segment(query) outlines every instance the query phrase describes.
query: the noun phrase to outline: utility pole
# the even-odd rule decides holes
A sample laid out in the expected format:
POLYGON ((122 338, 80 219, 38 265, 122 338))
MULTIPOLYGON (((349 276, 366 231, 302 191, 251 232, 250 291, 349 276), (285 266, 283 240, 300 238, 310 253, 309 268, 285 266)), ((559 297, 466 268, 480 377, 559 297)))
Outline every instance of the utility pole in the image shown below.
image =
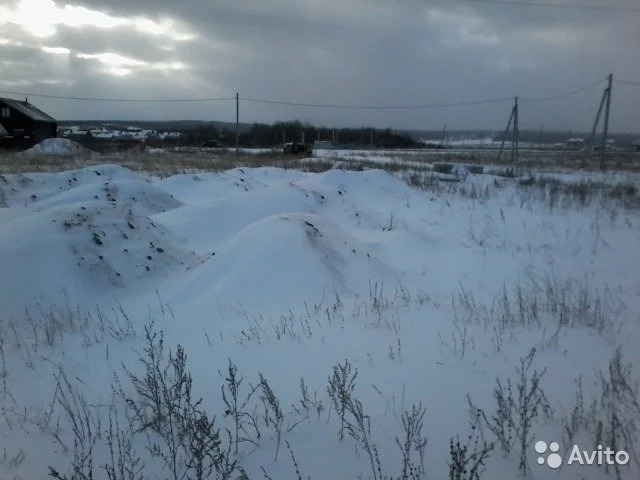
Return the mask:
MULTIPOLYGON (((515 158, 515 162, 518 162, 519 152, 519 115, 518 98, 516 95, 515 99, 515 103, 514 110, 515 108, 514 123, 514 138, 515 158)), ((512 159, 513 162, 513 156, 512 159)))
POLYGON ((591 147, 593 140, 595 137, 596 130, 605 101, 606 97, 606 89, 605 92, 602 97, 597 113, 591 133, 591 134, 588 141, 588 147, 591 147))
POLYGON ((370 132, 370 148, 373 148, 373 128, 370 132))
POLYGON ((446 129, 446 123, 443 128, 443 131, 441 143, 442 148, 446 148, 446 147, 448 143, 448 137, 446 129))
POLYGON ((541 125, 540 128, 539 132, 539 136, 538 149, 540 150, 542 149, 541 144, 543 132, 543 125, 541 125))
POLYGON ((597 128, 603 108, 605 108, 605 114, 603 130, 603 135, 601 145, 601 154, 602 158, 601 167, 604 167, 604 161, 606 154, 606 150, 608 133, 609 123, 610 107, 612 87, 612 74, 609 73, 607 86, 604 90, 591 133, 588 142, 587 147, 591 147, 595 138, 597 128))
POLYGON ((239 154, 239 94, 240 93, 236 92, 236 156, 240 155, 239 154))
POLYGON ((363 148, 364 142, 364 126, 361 127, 360 144, 360 148, 363 148))
POLYGON ((518 161, 519 138, 518 115, 518 97, 515 97, 515 102, 510 115, 507 126, 504 133, 499 151, 498 157, 497 161, 499 162, 504 148, 504 145, 513 121, 512 149, 512 160, 518 161))
POLYGON ((608 132, 609 123, 610 105, 611 101, 612 81, 612 74, 610 73, 608 77, 608 85, 606 91, 606 102, 605 113, 603 134, 602 145, 602 153, 603 159, 606 155, 606 151, 608 132))

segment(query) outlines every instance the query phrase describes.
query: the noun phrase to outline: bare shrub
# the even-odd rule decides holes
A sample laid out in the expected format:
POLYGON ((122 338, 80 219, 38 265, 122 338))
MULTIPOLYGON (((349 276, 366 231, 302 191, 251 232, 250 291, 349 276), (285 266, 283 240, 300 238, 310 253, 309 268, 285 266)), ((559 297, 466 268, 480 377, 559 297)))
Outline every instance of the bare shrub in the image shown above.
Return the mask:
POLYGON ((264 419, 266 427, 272 426, 276 435, 277 443, 274 460, 276 460, 278 455, 281 442, 282 432, 284 420, 284 414, 280 406, 279 401, 265 377, 259 372, 260 384, 262 394, 261 398, 264 409, 264 419))
POLYGON ((73 449, 65 448, 72 451, 72 456, 70 472, 66 477, 53 468, 49 466, 49 476, 63 480, 92 480, 94 473, 94 451, 97 443, 101 436, 101 419, 99 413, 90 407, 86 399, 80 390, 71 384, 64 371, 60 370, 58 377, 57 394, 57 401, 65 416, 66 423, 70 427, 73 438, 73 449))
POLYGON ((253 386, 249 385, 247 392, 242 392, 242 386, 243 378, 239 376, 237 366, 228 359, 227 375, 225 379, 225 382, 221 388, 222 392, 222 398, 226 408, 225 415, 231 417, 233 424, 233 433, 234 453, 238 454, 238 448, 240 443, 247 442, 257 446, 261 436, 258 425, 255 407, 252 412, 248 410, 248 404, 257 390, 258 386, 253 386))
POLYGON ((492 432, 506 454, 510 453, 511 449, 515 447, 519 460, 519 468, 524 475, 529 474, 529 466, 527 460, 528 449, 533 441, 532 428, 535 420, 541 415, 547 418, 552 416, 551 408, 540 383, 546 369, 540 372, 531 369, 536 351, 534 347, 525 358, 520 359, 519 364, 516 368, 517 380, 515 388, 509 378, 505 385, 497 378, 493 393, 496 406, 494 414, 488 417, 485 411, 476 407, 468 396, 470 411, 479 413, 485 426, 492 432))
POLYGON ((163 332, 156 332, 152 324, 145 327, 146 346, 143 353, 139 357, 139 361, 145 368, 141 376, 124 368, 136 392, 136 397, 126 397, 126 402, 132 413, 136 433, 145 433, 148 441, 148 450, 152 456, 159 459, 173 480, 181 480, 188 477, 200 480, 208 478, 215 472, 222 478, 228 479, 233 472, 239 469, 235 461, 230 459, 230 446, 225 450, 222 446, 219 430, 215 428, 215 418, 211 418, 201 408, 202 399, 196 400, 192 397, 192 379, 187 367, 187 356, 183 348, 178 344, 175 353, 170 351, 165 362, 163 332))
POLYGON ((113 405, 109 412, 108 420, 109 424, 108 429, 105 435, 105 439, 109 452, 108 460, 103 467, 107 476, 108 480, 143 480, 145 465, 142 458, 135 450, 133 440, 134 434, 132 422, 128 418, 124 424, 121 424, 118 411, 113 405))
POLYGON ((345 425, 348 433, 353 439, 367 454, 374 480, 383 480, 379 457, 375 445, 372 443, 370 417, 365 414, 361 402, 355 398, 351 398, 347 405, 347 409, 351 416, 345 419, 345 425))
POLYGON ((565 448, 568 448, 575 443, 575 436, 582 430, 588 430, 592 423, 591 415, 587 414, 595 412, 595 406, 591 406, 593 411, 589 412, 585 409, 582 376, 580 376, 576 381, 576 396, 574 406, 568 418, 563 419, 563 429, 566 440, 564 443, 565 448))
POLYGON ((449 480, 480 480, 481 476, 485 469, 484 467, 490 453, 495 448, 495 443, 488 443, 482 438, 481 427, 481 413, 477 410, 471 417, 471 432, 466 438, 466 442, 461 442, 457 435, 455 440, 450 437, 449 446, 449 459, 447 462, 449 469, 449 480))
POLYGON ((308 388, 305 383, 303 378, 301 376, 300 383, 300 388, 301 398, 299 401, 300 406, 292 405, 293 409, 296 413, 300 414, 304 411, 304 418, 310 422, 311 418, 311 412, 315 412, 319 420, 321 414, 324 410, 323 399, 319 399, 316 391, 313 392, 313 398, 311 398, 308 388))
POLYGON ((406 411, 402 413, 401 419, 403 427, 403 435, 402 440, 395 436, 396 443, 400 450, 402 455, 402 470, 400 480, 406 480, 410 478, 418 478, 425 474, 424 462, 424 458, 426 451, 427 439, 423 437, 422 431, 423 427, 423 419, 427 409, 420 403, 412 405, 411 411, 406 411), (412 455, 415 453, 418 457, 418 462, 413 462, 412 455))
MULTIPOLYGON (((634 380, 632 376, 631 365, 625 362, 621 348, 617 348, 610 360, 607 373, 600 373, 600 382, 601 393, 598 408, 600 416, 596 424, 595 439, 596 444, 605 444, 614 451, 623 450, 627 451, 633 460, 639 473, 640 471, 640 461, 637 450, 638 440, 640 411, 638 382, 634 380)), ((613 469, 618 480, 622 478, 621 466, 616 463, 613 469)), ((609 465, 604 466, 609 470, 609 465)))
POLYGON ((352 395, 355 388, 356 378, 358 373, 357 369, 352 373, 351 365, 346 358, 344 364, 339 363, 333 366, 332 374, 329 379, 327 391, 333 407, 338 415, 340 422, 339 439, 343 441, 343 434, 345 426, 345 417, 346 413, 349 409, 349 405, 352 399, 352 395))

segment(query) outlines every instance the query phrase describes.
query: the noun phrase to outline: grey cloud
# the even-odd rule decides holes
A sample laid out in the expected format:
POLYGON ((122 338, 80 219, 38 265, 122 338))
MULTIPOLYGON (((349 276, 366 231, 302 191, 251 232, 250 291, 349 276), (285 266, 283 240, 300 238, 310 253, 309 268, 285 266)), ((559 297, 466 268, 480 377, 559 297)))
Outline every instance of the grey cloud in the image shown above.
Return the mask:
MULTIPOLYGON (((242 1, 227 0, 190 2, 78 0, 84 6, 116 16, 130 18, 145 16, 153 20, 174 19, 182 29, 197 35, 192 41, 178 42, 126 28, 106 29, 59 27, 56 36, 37 40, 12 26, 3 36, 34 43, 39 40, 77 52, 94 53, 111 52, 149 62, 180 62, 189 67, 183 71, 156 72, 142 69, 122 78, 107 75, 99 62, 20 49, 19 57, 37 66, 42 76, 66 77, 69 83, 37 86, 39 91, 64 95, 114 97, 205 97, 234 95, 237 90, 242 96, 309 103, 352 104, 428 104, 514 96, 547 96, 575 89, 613 72, 620 78, 640 80, 640 13, 516 7, 460 1, 302 0, 242 1)), ((511 107, 507 104, 427 110, 329 110, 242 103, 241 112, 244 121, 269 121, 288 118, 327 124, 389 126, 399 128, 440 128, 444 122, 452 128, 502 128, 511 107)), ((41 100, 63 119, 81 115, 128 118, 203 118, 232 120, 233 104, 130 105, 84 104, 41 100)), ((589 128, 603 88, 595 88, 581 94, 554 102, 522 104, 522 128, 589 128)), ((615 85, 612 127, 619 130, 640 129, 639 90, 615 85)), ((14 81, 34 76, 34 69, 24 65, 10 74, 14 81)), ((637 6, 634 0, 615 1, 616 6, 637 6)), ((17 52, 19 48, 4 44, 0 48, 17 52)))

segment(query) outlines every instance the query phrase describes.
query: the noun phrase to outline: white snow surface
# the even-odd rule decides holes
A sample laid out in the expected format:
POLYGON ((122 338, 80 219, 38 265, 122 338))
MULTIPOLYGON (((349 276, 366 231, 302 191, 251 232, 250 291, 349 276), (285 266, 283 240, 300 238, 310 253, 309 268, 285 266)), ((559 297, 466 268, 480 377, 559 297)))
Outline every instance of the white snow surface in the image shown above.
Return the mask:
POLYGON ((37 144, 24 152, 25 153, 31 155, 58 155, 67 156, 80 155, 88 151, 80 144, 72 140, 64 138, 48 138, 37 144))
MULTIPOLYGON (((423 433, 428 440, 424 462, 427 478, 448 478, 449 439, 469 436, 467 394, 490 415, 495 407, 492 390, 495 380, 518 382, 514 366, 535 347, 534 369, 545 370, 541 383, 554 413, 550 418, 535 417, 531 431, 536 440, 561 442, 576 399, 575 381, 582 375, 586 407, 599 393, 597 382, 616 348, 620 347, 636 381, 640 374, 640 254, 640 218, 637 211, 575 206, 549 208, 512 181, 456 169, 459 185, 436 192, 417 190, 381 170, 309 172, 271 168, 237 168, 226 172, 186 174, 152 181, 116 165, 99 165, 72 171, 0 176, 0 247, 0 345, 2 365, 0 439, 7 454, 0 462, 0 478, 46 478, 49 465, 66 474, 71 468, 74 436, 61 402, 63 373, 84 396, 105 429, 110 406, 125 408, 111 393, 116 373, 127 395, 134 392, 123 368, 142 373, 137 357, 144 347, 144 328, 154 318, 154 329, 164 330, 166 349, 185 346, 195 394, 220 428, 231 428, 220 394, 231 358, 247 385, 256 385, 261 372, 279 397, 285 428, 276 461, 277 435, 263 423, 259 443, 241 443, 238 458, 250 478, 263 478, 262 467, 275 479, 297 478, 285 441, 289 442, 304 478, 373 478, 367 455, 348 435, 338 440, 339 421, 325 390, 332 366, 347 359, 358 371, 355 396, 363 403, 384 474, 399 475, 402 457, 395 440, 402 437, 402 413, 421 401, 426 408, 423 433), (322 403, 321 412, 301 408, 300 378, 322 403), (563 294, 571 324, 559 327, 550 301, 563 294), (534 297, 538 321, 518 324, 518 315, 530 315, 534 297), (469 193, 493 190, 494 194, 483 201, 469 193), (588 322, 606 318, 601 331, 588 322), (122 333, 129 321, 135 335, 122 333)), ((506 456, 497 446, 487 461, 483 478, 518 478, 517 449, 506 456)), ((138 435, 130 447, 145 458, 147 478, 169 478, 159 459, 148 456, 146 435, 138 435)), ((603 479, 603 468, 571 465, 561 468, 562 479, 603 479)), ((558 479, 558 472, 538 465, 532 445, 527 456, 532 479, 558 479)), ((108 458, 104 430, 95 447, 95 478, 106 478, 102 467, 108 458)), ((586 450, 597 449, 588 431, 579 431, 575 440, 586 450)), ((623 479, 638 478, 635 464, 622 469, 623 479)), ((254 406, 264 409, 256 393, 254 406)))

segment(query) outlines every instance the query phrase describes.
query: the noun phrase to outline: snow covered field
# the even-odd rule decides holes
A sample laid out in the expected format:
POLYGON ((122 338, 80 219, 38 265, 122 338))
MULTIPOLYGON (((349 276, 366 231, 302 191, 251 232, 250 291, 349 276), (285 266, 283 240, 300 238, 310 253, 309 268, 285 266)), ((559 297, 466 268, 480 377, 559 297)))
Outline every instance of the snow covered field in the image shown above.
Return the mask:
POLYGON ((267 167, 175 175, 163 179, 114 165, 97 165, 74 171, 0 175, 0 318, 0 479, 45 478, 50 472, 67 479, 211 478, 334 479, 492 478, 635 479, 640 475, 640 412, 638 386, 640 375, 640 202, 637 177, 582 174, 511 178, 472 174, 460 167, 446 183, 425 171, 329 170, 321 174, 267 167), (600 446, 629 453, 626 465, 567 465, 574 443, 589 454, 600 446), (564 462, 559 471, 539 463, 535 442, 557 442, 564 462))

